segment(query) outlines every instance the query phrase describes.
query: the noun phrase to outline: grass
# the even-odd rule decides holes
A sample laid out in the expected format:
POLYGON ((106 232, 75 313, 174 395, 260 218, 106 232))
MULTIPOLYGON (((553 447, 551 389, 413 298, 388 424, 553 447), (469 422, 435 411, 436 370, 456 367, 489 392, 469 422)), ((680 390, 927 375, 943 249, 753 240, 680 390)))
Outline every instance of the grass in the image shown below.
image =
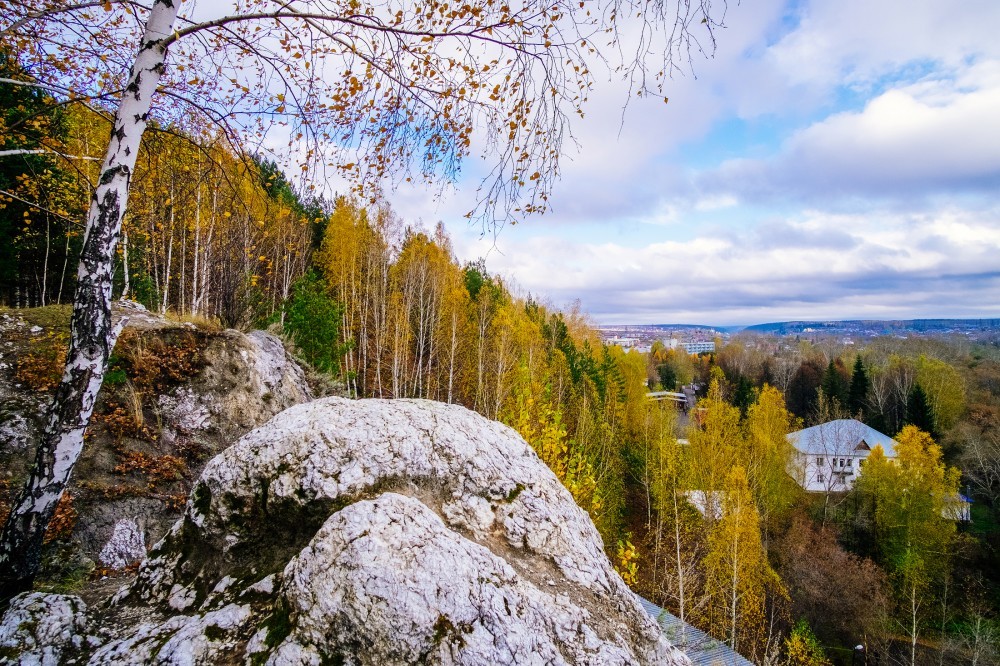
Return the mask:
MULTIPOLYGON (((0 314, 6 314, 23 318, 30 325, 36 325, 48 329, 52 328, 68 330, 73 305, 65 304, 31 308, 15 308, 0 306, 0 314)), ((169 309, 165 315, 166 319, 180 324, 191 323, 201 330, 208 332, 220 332, 224 328, 217 319, 199 315, 179 314, 169 309)))
POLYGON ((54 305, 32 308, 0 308, 0 313, 21 317, 30 325, 36 325, 48 329, 68 329, 73 306, 68 305, 54 305))
POLYGON ((224 328, 218 319, 204 316, 187 313, 178 313, 168 309, 164 317, 168 320, 182 324, 188 323, 192 324, 202 331, 218 333, 224 328))

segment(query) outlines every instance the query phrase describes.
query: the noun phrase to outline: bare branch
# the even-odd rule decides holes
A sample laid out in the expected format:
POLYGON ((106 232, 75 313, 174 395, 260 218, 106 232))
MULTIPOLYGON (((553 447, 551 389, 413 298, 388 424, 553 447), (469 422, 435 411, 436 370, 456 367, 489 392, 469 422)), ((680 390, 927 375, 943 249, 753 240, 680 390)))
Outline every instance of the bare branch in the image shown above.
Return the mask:
POLYGON ((49 149, 12 149, 10 150, 0 150, 0 158, 4 157, 26 155, 32 155, 47 154, 56 155, 68 159, 90 160, 100 162, 100 158, 85 156, 68 155, 49 149))
POLYGON ((75 220, 34 202, 28 200, 6 190, 0 190, 0 195, 16 200, 38 210, 63 220, 79 229, 83 229, 84 225, 79 220, 75 220))

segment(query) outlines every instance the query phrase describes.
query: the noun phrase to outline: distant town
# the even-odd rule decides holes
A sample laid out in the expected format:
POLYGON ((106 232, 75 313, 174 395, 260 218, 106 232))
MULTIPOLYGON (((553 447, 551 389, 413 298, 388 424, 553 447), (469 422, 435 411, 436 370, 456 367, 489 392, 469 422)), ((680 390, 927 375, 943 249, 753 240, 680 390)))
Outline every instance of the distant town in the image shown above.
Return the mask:
POLYGON ((914 337, 937 337, 955 335, 981 341, 1000 340, 1000 319, 918 319, 912 320, 789 321, 740 326, 713 327, 705 325, 663 324, 640 325, 626 324, 598 326, 603 342, 642 352, 649 352, 654 342, 660 341, 669 348, 683 348, 692 354, 715 351, 717 339, 724 343, 734 334, 751 334, 796 337, 809 340, 834 337, 849 345, 855 339, 866 339, 884 336, 907 338, 914 337))

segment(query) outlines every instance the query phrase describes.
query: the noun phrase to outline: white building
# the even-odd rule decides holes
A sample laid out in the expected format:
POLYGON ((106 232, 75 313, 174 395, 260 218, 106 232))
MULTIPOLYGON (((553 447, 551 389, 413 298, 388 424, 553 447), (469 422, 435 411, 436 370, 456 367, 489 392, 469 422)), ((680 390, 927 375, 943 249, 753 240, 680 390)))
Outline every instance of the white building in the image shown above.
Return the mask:
POLYGON ((840 419, 792 433, 787 436, 795 451, 794 469, 789 472, 803 488, 810 492, 840 492, 850 490, 860 472, 864 461, 876 445, 881 445, 886 458, 892 459, 896 457, 895 442, 892 438, 856 420, 850 419, 840 419))
POLYGON ((624 349, 629 349, 634 347, 639 344, 639 339, 635 337, 615 336, 604 339, 606 345, 617 345, 624 349))
POLYGON ((696 354, 706 352, 715 352, 715 341, 699 341, 697 342, 682 342, 681 344, 689 354, 696 354))

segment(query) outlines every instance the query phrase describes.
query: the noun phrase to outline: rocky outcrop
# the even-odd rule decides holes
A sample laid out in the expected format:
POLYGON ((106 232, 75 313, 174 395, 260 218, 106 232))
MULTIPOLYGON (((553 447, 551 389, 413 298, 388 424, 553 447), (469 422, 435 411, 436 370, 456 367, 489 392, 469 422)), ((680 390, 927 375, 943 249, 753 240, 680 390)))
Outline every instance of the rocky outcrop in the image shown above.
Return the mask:
POLYGON ((303 370, 287 353, 279 338, 263 331, 254 331, 244 334, 234 330, 227 330, 212 336, 203 349, 204 367, 191 380, 158 398, 158 406, 165 423, 162 436, 172 441, 181 438, 219 436, 230 442, 290 406, 311 400, 312 395, 303 370))
POLYGON ((533 451, 514 431, 460 407, 424 401, 356 401, 328 398, 290 408, 221 453, 206 466, 191 495, 184 516, 155 548, 134 581, 109 604, 92 611, 75 659, 96 664, 154 663, 367 664, 683 664, 687 659, 671 647, 612 568, 594 525, 533 451))
POLYGON ((122 569, 135 562, 145 559, 146 553, 146 548, 144 531, 134 519, 123 518, 116 522, 111 536, 99 554, 99 562, 106 567, 113 569, 122 569))
MULTIPOLYGON (((153 450, 162 455, 184 456, 179 451, 199 451, 201 456, 214 454, 248 431, 290 406, 308 401, 312 396, 302 368, 289 356, 278 338, 261 330, 245 334, 232 329, 205 336, 201 354, 204 362, 197 373, 158 395, 154 410, 159 428, 153 450)), ((165 508, 161 498, 177 492, 160 490, 157 497, 129 496, 105 499, 92 503, 82 517, 76 535, 91 558, 105 549, 119 522, 126 517, 140 525, 149 544, 161 538, 178 514, 165 508)), ((197 469, 200 465, 198 459, 187 456, 187 464, 197 469)), ((122 483, 111 476, 107 483, 122 483)), ((183 484, 185 493, 190 486, 189 482, 183 484)))
MULTIPOLYGON (((119 340, 69 491, 78 520, 67 540, 78 547, 76 556, 85 567, 97 564, 114 570, 143 558, 146 545, 159 540, 181 513, 184 500, 205 463, 226 446, 286 408, 313 399, 305 373, 275 336, 262 331, 207 330, 149 313, 140 304, 116 302, 113 309, 115 318, 128 316, 128 324, 119 340), (131 525, 127 540, 122 534, 123 520, 131 525)), ((26 477, 43 424, 44 415, 61 369, 60 351, 65 347, 69 308, 58 306, 25 310, 10 310, 0 313, 0 509, 8 490, 15 491, 26 477)))

